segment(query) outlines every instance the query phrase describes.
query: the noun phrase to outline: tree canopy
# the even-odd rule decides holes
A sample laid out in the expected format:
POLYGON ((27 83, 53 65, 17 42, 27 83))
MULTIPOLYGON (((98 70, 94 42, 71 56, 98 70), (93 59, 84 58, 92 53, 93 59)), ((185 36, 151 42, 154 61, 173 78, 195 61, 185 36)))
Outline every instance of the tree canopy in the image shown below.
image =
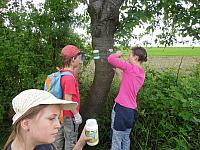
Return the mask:
POLYGON ((177 41, 177 36, 181 36, 184 37, 189 36, 193 38, 193 40, 200 40, 199 32, 200 33, 199 29, 200 17, 199 13, 200 5, 197 0, 190 1, 182 0, 159 0, 161 1, 153 0, 136 0, 138 1, 131 0, 127 0, 121 8, 121 19, 120 24, 119 31, 124 31, 124 33, 131 37, 135 38, 136 36, 132 35, 132 31, 136 25, 142 26, 145 22, 147 25, 145 29, 147 31, 143 34, 150 34, 159 30, 161 33, 157 35, 156 42, 160 42, 160 44, 172 45, 173 43, 177 41))
MULTIPOLYGON (((150 35, 154 34, 154 41, 155 43, 167 46, 172 45, 177 42, 186 42, 184 41, 178 41, 178 37, 191 37, 194 42, 200 40, 199 32, 200 17, 199 13, 200 5, 198 1, 196 0, 189 1, 185 0, 127 0, 123 0, 122 4, 119 11, 119 19, 117 27, 117 30, 115 34, 115 42, 127 45, 131 39, 136 39, 140 38, 145 35, 150 35), (140 35, 132 33, 136 27, 138 28, 140 35), (144 29, 144 32, 139 31, 144 29)), ((94 13, 94 15, 101 16, 102 9, 105 2, 100 0, 96 1, 97 0, 91 0, 87 1, 79 0, 89 7, 92 3, 96 3, 96 6, 98 10, 98 14, 94 13)), ((115 11, 111 11, 107 18, 103 19, 110 19, 117 14, 115 11)), ((117 5, 118 1, 109 0, 112 6, 111 9, 117 5)), ((85 19, 85 23, 86 25, 89 19, 85 19)), ((103 20, 100 21, 103 22, 103 20)))

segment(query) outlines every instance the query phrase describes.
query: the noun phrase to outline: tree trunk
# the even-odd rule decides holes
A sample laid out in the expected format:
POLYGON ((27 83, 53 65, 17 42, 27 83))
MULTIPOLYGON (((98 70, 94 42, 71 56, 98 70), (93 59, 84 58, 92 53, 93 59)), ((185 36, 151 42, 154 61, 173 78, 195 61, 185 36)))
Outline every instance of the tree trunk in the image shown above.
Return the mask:
POLYGON ((111 66, 107 61, 107 56, 109 55, 108 50, 113 48, 114 40, 114 34, 116 30, 119 23, 119 9, 123 2, 123 0, 90 0, 89 2, 88 11, 90 15, 91 19, 92 40, 92 44, 93 50, 99 50, 100 52, 100 59, 95 60, 95 74, 92 86, 91 87, 88 98, 84 104, 81 109, 81 113, 83 117, 83 120, 97 116, 101 111, 102 106, 103 107, 108 95, 112 81, 114 73, 112 68, 111 66))

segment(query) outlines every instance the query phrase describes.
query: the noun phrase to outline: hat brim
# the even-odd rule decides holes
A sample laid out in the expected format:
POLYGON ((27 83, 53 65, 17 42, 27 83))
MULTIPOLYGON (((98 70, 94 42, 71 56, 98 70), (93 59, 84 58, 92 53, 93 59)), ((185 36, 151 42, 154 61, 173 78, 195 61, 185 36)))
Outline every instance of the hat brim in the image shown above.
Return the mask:
POLYGON ((62 106, 60 108, 63 110, 71 110, 76 109, 77 105, 78 105, 77 102, 69 101, 71 100, 67 100, 55 99, 57 98, 54 99, 50 98, 52 99, 48 99, 41 102, 40 104, 49 104, 58 105, 62 106))
MULTIPOLYGON (((78 105, 77 102, 75 102, 68 100, 63 100, 55 98, 52 98, 45 100, 41 102, 40 102, 39 106, 40 104, 55 105, 60 105, 61 110, 72 110, 76 109, 77 105, 78 105)), ((17 120, 23 115, 19 114, 15 114, 13 117, 13 124, 17 122, 17 120)), ((27 111, 26 109, 25 113, 27 111)), ((37 104, 36 106, 38 106, 37 104)))

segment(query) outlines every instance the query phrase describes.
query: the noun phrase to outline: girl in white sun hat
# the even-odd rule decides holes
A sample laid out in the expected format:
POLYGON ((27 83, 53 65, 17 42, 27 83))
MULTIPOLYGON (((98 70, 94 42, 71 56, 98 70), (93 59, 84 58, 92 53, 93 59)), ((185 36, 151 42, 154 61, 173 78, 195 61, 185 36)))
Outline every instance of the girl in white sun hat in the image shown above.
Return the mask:
MULTIPOLYGON (((52 143, 54 142, 57 135, 58 131, 61 126, 59 121, 60 109, 67 110, 71 110, 77 107, 77 103, 76 102, 60 100, 55 97, 50 93, 42 90, 33 89, 29 89, 24 91, 19 94, 12 100, 12 104, 15 114, 13 117, 13 128, 12 132, 5 145, 4 150, 56 150, 55 146, 52 143)), ((85 136, 84 129, 78 141, 72 150, 81 150, 84 146, 87 140, 91 140, 85 136)))

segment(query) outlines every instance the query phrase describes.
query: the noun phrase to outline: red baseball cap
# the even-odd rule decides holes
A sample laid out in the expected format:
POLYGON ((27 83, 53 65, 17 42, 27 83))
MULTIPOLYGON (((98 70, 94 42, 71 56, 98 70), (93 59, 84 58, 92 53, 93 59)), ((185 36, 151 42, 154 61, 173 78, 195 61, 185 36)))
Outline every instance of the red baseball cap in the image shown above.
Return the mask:
POLYGON ((79 52, 80 54, 80 51, 76 46, 72 45, 68 45, 64 47, 61 51, 61 56, 64 58, 70 58, 76 56, 79 52))

